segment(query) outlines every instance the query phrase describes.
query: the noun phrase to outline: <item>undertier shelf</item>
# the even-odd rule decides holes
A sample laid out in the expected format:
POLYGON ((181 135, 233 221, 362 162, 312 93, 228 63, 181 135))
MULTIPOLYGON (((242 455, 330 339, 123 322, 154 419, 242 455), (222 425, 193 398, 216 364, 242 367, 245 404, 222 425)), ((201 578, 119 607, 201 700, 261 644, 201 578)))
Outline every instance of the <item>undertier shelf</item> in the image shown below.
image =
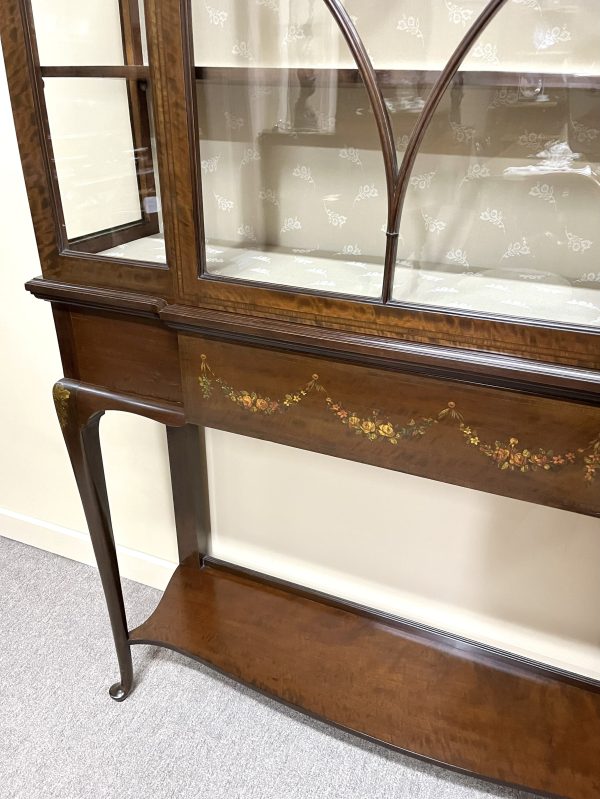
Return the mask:
POLYGON ((200 569, 194 563, 179 566, 154 614, 130 634, 132 644, 157 644, 172 648, 210 665, 240 681, 316 717, 407 752, 498 781, 529 786, 532 790, 579 799, 596 799, 600 794, 600 691, 597 685, 439 633, 207 559, 200 569))

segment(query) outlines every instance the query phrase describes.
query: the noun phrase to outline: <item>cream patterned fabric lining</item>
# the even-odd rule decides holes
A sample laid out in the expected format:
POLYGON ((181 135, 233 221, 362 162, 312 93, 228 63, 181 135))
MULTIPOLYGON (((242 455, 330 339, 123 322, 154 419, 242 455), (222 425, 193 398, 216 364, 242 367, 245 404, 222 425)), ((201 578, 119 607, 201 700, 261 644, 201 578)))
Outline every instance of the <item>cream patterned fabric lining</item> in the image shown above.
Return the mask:
MULTIPOLYGON (((393 296, 394 301, 535 319, 553 320, 573 324, 600 326, 600 282, 597 290, 549 272, 521 268, 491 269, 469 269, 456 265, 417 264, 406 261, 398 263, 393 296)), ((277 249, 265 250, 229 246, 225 244, 208 244, 207 261, 211 268, 211 274, 231 278, 371 298, 379 298, 382 283, 383 265, 374 261, 344 257, 343 253, 330 258, 321 253, 295 253, 277 249)), ((142 239, 107 250, 104 255, 143 261, 161 263, 165 260, 164 241, 160 236, 142 239)))

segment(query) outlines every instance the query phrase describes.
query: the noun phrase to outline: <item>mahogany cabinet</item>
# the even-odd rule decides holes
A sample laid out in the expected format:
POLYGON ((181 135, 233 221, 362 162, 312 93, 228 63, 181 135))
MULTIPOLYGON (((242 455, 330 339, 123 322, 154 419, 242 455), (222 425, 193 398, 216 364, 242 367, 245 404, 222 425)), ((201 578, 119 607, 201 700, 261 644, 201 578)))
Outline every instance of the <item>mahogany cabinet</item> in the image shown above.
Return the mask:
POLYGON ((131 645, 148 642, 187 654, 295 707, 381 743, 466 772, 570 799, 594 799, 600 795, 600 690, 597 682, 216 560, 211 554, 203 429, 212 427, 593 516, 600 516, 600 55, 600 8, 590 0, 105 0, 3 0, 0 27, 23 166, 43 271, 26 288, 52 305, 65 372, 52 391, 83 503, 109 609, 121 676, 110 695, 120 701, 132 690, 131 645), (137 629, 128 629, 122 596, 98 435, 100 416, 109 409, 141 414, 166 425, 181 563, 155 613, 137 629))

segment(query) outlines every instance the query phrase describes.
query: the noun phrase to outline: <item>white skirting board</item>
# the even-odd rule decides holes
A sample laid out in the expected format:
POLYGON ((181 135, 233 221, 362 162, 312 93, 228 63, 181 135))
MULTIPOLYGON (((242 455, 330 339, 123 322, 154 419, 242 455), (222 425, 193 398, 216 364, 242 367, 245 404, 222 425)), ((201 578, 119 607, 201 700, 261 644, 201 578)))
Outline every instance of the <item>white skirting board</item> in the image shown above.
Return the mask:
MULTIPOLYGON (((88 533, 63 527, 55 524, 6 509, 0 507, 0 535, 88 565, 96 566, 94 555, 88 533)), ((177 564, 122 546, 117 546, 117 554, 122 577, 163 590, 166 586, 177 564)))

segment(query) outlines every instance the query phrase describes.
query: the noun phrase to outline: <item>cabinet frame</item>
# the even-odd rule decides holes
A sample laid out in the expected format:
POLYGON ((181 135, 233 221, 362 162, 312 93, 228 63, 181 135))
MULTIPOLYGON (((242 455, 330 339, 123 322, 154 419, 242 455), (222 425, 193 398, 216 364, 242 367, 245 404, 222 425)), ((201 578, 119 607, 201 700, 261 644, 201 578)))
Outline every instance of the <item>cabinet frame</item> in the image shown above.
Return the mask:
POLYGON ((340 0, 323 0, 334 16, 357 62, 357 67, 371 100, 383 152, 388 190, 388 226, 383 293, 379 301, 291 287, 267 285, 206 274, 201 195, 200 142, 198 137, 194 79, 203 69, 194 65, 191 17, 191 0, 167 0, 173 7, 171 17, 179 11, 178 24, 162 29, 164 47, 171 52, 177 52, 180 25, 185 41, 176 61, 185 63, 185 75, 171 75, 176 91, 185 93, 187 102, 176 125, 178 131, 193 131, 191 144, 186 145, 183 134, 179 138, 179 152, 187 151, 190 181, 180 185, 180 215, 191 204, 198 209, 199 240, 196 248, 198 261, 186 258, 183 263, 182 300, 210 309, 281 321, 290 321, 372 336, 466 349, 494 352, 593 369, 600 369, 600 332, 592 328, 549 321, 523 320, 499 315, 447 309, 394 301, 390 298, 401 213, 408 181, 421 143, 440 100, 448 88, 475 40, 508 0, 490 0, 478 19, 469 29, 435 82, 401 163, 397 164, 390 121, 377 81, 376 73, 362 44, 356 42, 355 31, 340 0))
MULTIPOLYGON (((173 295, 173 275, 168 265, 130 261, 112 257, 98 257, 92 252, 80 251, 88 244, 99 250, 109 241, 114 244, 137 237, 141 230, 148 236, 157 229, 155 214, 143 214, 141 220, 121 227, 110 240, 101 231, 69 241, 65 237, 60 196, 51 161, 51 143, 43 95, 43 77, 117 77, 128 79, 128 93, 134 143, 149 143, 149 134, 144 119, 144 97, 137 81, 153 74, 152 66, 130 65, 141 45, 135 34, 136 26, 132 0, 120 0, 120 7, 127 22, 122 26, 125 65, 121 67, 49 67, 42 70, 37 53, 30 0, 6 0, 0 20, 0 25, 9 86, 28 196, 44 276, 75 284, 152 292, 168 297, 173 295)), ((151 190, 151 181, 143 177, 138 184, 140 195, 151 190)), ((163 191, 169 191, 167 173, 159 166, 163 191)), ((172 244, 166 235, 167 262, 172 261, 172 244)), ((157 151, 162 151, 161 134, 156 124, 157 151)), ((153 90, 152 101, 155 106, 159 99, 153 90)))
MULTIPOLYGON (((600 332, 592 328, 547 321, 520 320, 498 315, 348 297, 279 286, 266 286, 212 276, 204 272, 205 260, 201 192, 200 145, 197 137, 194 86, 196 71, 192 55, 191 0, 146 0, 145 9, 150 67, 104 68, 103 74, 128 76, 130 85, 149 74, 151 81, 167 255, 167 267, 78 252, 78 246, 62 249, 59 236, 60 224, 55 215, 58 203, 45 141, 44 116, 40 98, 40 77, 30 25, 29 0, 8 0, 2 20, 8 73, 29 198, 45 277, 67 283, 155 293, 164 298, 219 311, 351 332, 360 332, 365 336, 490 352, 591 369, 600 369, 600 332), (171 267, 175 263, 181 264, 180 275, 171 267)), ((507 0, 491 0, 477 23, 468 32, 436 83, 402 164, 395 168, 389 146, 383 146, 389 192, 393 192, 388 221, 385 292, 389 294, 402 195, 429 118, 473 40, 507 0)), ((389 134, 373 68, 361 56, 360 44, 352 42, 359 69, 374 104, 382 143, 389 134)), ((338 0, 326 0, 348 39, 354 35, 343 19, 343 7, 338 0)), ((70 74, 93 74, 94 68, 71 68, 70 74)), ((45 75, 56 74, 55 68, 45 68, 45 75)))
MULTIPOLYGON (((224 280, 203 273, 204 247, 190 0, 145 0, 149 64, 100 69, 130 81, 134 106, 138 80, 151 78, 168 266, 164 267, 68 250, 60 238, 54 185, 48 151, 28 0, 4 0, 0 26, 23 166, 43 272, 26 287, 52 305, 65 376, 54 386, 53 397, 85 511, 105 593, 121 676, 110 695, 121 702, 133 688, 131 646, 148 643, 178 650, 307 713, 391 747, 474 775, 579 799, 596 799, 600 790, 600 682, 519 657, 219 561, 209 555, 210 524, 203 429, 204 425, 526 500, 600 516, 598 484, 568 490, 587 475, 600 480, 600 398, 600 330, 365 300, 224 280), (104 411, 133 412, 166 426, 180 564, 155 613, 134 631, 127 626, 97 427, 104 411), (334 416, 325 389, 284 417, 248 413, 247 392, 264 402, 299 387, 305 379, 339 391, 349 425, 334 416), (412 413, 432 431, 403 461, 385 438, 355 436, 360 421, 370 424, 364 429, 412 427, 412 413), (561 468, 543 461, 556 455, 544 438, 552 427, 561 468), (211 369, 212 392, 201 393, 202 364, 211 369), (454 454, 452 435, 462 438, 469 455, 454 454), (384 417, 371 410, 377 395, 385 399, 384 417), (330 660, 314 656, 335 649, 330 660)), ((338 0, 324 0, 341 24, 372 95, 387 162, 389 208, 386 282, 388 299, 402 193, 425 128, 418 128, 403 166, 393 161, 375 76, 338 0)), ((434 86, 428 114, 462 56, 459 51, 434 86)), ((484 23, 507 0, 491 0, 481 18, 484 23)), ((70 68, 75 76, 91 68, 70 68)))

